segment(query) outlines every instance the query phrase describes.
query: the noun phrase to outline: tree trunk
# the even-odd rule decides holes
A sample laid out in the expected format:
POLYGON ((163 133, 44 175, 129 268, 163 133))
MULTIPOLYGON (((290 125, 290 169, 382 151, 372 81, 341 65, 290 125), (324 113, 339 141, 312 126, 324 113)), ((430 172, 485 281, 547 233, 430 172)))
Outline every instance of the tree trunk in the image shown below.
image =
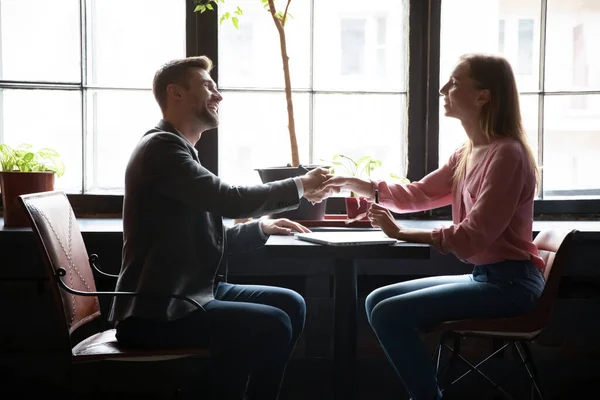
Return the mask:
MULTIPOLYGON (((300 165, 298 146, 295 125, 292 97, 291 83, 289 65, 289 58, 287 52, 286 40, 284 27, 281 20, 276 15, 275 5, 273 0, 268 0, 270 13, 277 29, 279 34, 281 54, 283 67, 285 86, 285 91, 288 115, 288 127, 291 150, 292 162, 292 166, 296 167, 300 165)), ((286 11, 284 15, 284 22, 287 17, 287 11, 288 7, 286 7, 286 11)), ((288 6, 291 1, 292 0, 288 0, 288 6)))

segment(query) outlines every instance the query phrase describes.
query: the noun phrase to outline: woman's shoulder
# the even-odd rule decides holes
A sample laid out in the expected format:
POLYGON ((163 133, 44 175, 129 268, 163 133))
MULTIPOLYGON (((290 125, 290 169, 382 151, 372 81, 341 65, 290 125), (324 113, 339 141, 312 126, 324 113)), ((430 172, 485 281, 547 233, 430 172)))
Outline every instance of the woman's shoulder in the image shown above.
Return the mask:
POLYGON ((509 138, 496 139, 492 144, 490 148, 493 152, 493 156, 496 157, 507 158, 515 161, 521 159, 527 159, 527 152, 525 148, 522 143, 515 139, 509 138))

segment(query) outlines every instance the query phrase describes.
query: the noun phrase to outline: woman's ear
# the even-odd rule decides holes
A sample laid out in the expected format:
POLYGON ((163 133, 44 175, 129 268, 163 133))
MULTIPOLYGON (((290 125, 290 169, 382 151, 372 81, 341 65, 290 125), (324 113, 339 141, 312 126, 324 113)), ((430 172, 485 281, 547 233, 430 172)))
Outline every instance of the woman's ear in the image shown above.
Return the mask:
POLYGON ((477 103, 478 105, 482 106, 490 102, 491 98, 491 94, 489 89, 482 89, 479 94, 477 98, 477 103))

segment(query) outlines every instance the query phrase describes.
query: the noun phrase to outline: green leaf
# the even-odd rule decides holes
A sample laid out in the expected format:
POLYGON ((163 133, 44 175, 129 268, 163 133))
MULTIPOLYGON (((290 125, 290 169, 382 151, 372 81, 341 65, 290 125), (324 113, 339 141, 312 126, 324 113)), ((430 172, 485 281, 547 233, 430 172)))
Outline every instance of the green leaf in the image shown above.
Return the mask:
POLYGON ((205 11, 206 6, 201 4, 195 7, 194 12, 196 12, 200 11, 201 13, 205 11))
POLYGON ((235 12, 234 13, 240 16, 244 15, 243 14, 243 11, 238 5, 237 8, 235 12))
POLYGON ((209 3, 207 3, 206 6, 206 8, 210 10, 214 10, 212 5, 209 3))
POLYGON ((237 30, 238 28, 239 30, 239 24, 238 19, 237 17, 232 17, 231 19, 233 24, 237 30))

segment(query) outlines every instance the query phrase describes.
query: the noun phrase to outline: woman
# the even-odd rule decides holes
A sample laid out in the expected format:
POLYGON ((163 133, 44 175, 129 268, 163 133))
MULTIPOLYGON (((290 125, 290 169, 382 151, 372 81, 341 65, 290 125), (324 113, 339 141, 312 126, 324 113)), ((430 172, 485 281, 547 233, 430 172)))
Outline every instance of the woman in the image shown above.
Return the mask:
POLYGON ((544 265, 532 240, 533 202, 536 191, 537 171, 534 158, 522 126, 517 87, 511 66, 504 58, 488 55, 472 54, 461 57, 449 80, 440 91, 444 98, 445 116, 459 119, 468 137, 467 143, 452 154, 447 163, 418 182, 403 184, 364 180, 352 177, 332 177, 323 188, 334 192, 344 188, 373 198, 378 190, 380 204, 373 204, 368 213, 373 225, 381 228, 388 236, 411 242, 429 243, 443 253, 453 253, 460 259, 475 266, 471 274, 431 277, 398 283, 374 290, 366 299, 367 317, 385 353, 405 385, 413 400, 441 399, 433 363, 419 339, 418 330, 446 321, 470 318, 503 317, 524 313, 532 307, 541 294, 545 283, 542 272, 544 265), (411 212, 438 208, 452 203, 453 224, 449 227, 431 230, 410 229, 398 226, 387 207, 396 212, 411 212))

